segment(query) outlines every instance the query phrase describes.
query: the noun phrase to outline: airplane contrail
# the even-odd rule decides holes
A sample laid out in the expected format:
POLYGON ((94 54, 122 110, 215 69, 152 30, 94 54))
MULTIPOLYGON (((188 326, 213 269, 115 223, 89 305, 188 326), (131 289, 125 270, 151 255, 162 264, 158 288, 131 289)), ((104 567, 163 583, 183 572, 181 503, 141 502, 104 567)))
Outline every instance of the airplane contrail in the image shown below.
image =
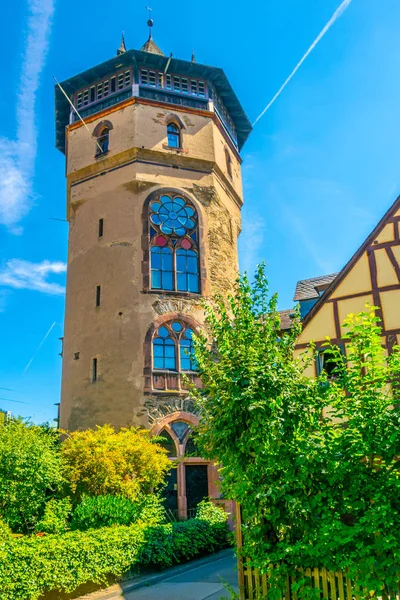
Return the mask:
POLYGON ((54 322, 53 323, 47 332, 37 348, 34 353, 32 357, 28 363, 23 371, 23 373, 25 373, 32 363, 37 354, 45 341, 51 332, 54 327, 54 326, 58 323, 54 322))
POLYGON ((271 100, 257 118, 254 122, 252 126, 254 127, 256 124, 264 115, 276 100, 293 77, 306 59, 319 42, 324 36, 336 21, 337 19, 341 17, 350 4, 352 0, 343 0, 343 1, 317 37, 304 55, 280 88, 271 100))

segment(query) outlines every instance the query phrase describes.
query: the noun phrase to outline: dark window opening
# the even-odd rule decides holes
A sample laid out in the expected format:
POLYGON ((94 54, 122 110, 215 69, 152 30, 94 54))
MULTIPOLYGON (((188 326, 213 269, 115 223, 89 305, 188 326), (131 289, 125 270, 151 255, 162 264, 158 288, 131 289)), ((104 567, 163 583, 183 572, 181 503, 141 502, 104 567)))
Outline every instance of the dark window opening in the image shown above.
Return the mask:
POLYGON ((225 150, 226 165, 227 171, 229 177, 232 178, 232 163, 230 154, 228 150, 225 150))
POLYGON ((104 226, 104 219, 102 218, 99 219, 98 233, 98 237, 102 237, 103 236, 104 226))
POLYGON ((97 380, 97 358, 93 358, 92 363, 92 382, 98 381, 97 380))
POLYGON ((185 456, 194 457, 201 457, 201 453, 192 434, 190 434, 187 440, 185 448, 185 456))
POLYGON ((159 437, 161 438, 159 442, 158 442, 160 446, 161 446, 168 451, 168 457, 171 458, 176 458, 177 456, 177 452, 175 443, 173 439, 169 433, 168 433, 165 429, 160 432, 159 437))
POLYGON ((97 138, 96 152, 96 156, 98 156, 107 153, 109 149, 109 131, 108 127, 105 127, 97 138))
POLYGON ((174 123, 169 123, 167 127, 168 146, 174 148, 180 148, 180 131, 178 126, 174 123))
POLYGON ((116 91, 116 78, 114 77, 112 77, 110 81, 111 85, 111 91, 112 93, 116 91))
POLYGON ((74 360, 79 360, 80 356, 80 352, 75 352, 74 355, 74 360))
MULTIPOLYGON (((326 374, 328 379, 331 380, 337 376, 337 370, 340 365, 340 361, 335 353, 328 348, 320 348, 317 352, 316 361, 317 373, 318 377, 324 371, 326 374)), ((339 349, 342 355, 344 355, 344 349, 343 345, 338 345, 339 349)))
POLYGON ((100 285, 96 287, 96 307, 99 307, 101 303, 101 287, 100 285))

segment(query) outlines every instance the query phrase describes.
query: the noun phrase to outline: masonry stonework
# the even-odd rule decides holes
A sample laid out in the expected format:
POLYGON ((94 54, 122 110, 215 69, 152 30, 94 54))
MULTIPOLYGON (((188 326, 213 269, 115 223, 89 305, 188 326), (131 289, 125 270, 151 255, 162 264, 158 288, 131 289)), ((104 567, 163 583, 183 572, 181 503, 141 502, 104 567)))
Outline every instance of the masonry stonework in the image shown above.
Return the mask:
MULTIPOLYGON (((179 302, 179 313, 190 315, 200 326, 204 319, 199 295, 178 292, 162 293, 144 290, 144 280, 148 272, 143 239, 143 219, 146 212, 146 198, 157 189, 171 188, 181 191, 197 208, 200 226, 200 254, 204 272, 202 293, 207 296, 217 293, 227 294, 237 275, 237 238, 240 231, 241 184, 240 159, 232 153, 233 175, 232 181, 224 171, 224 153, 215 149, 225 147, 223 137, 210 116, 191 115, 175 109, 174 113, 187 124, 182 134, 184 153, 178 153, 166 148, 165 117, 171 110, 136 103, 107 113, 107 121, 112 124, 109 153, 104 158, 94 159, 94 142, 80 123, 67 128, 67 179, 68 187, 67 210, 70 224, 65 332, 63 352, 63 381, 60 426, 66 429, 93 427, 102 423, 112 423, 116 428, 132 424, 148 425, 148 397, 143 393, 145 359, 142 345, 147 332, 160 313, 175 313, 179 302), (94 384, 91 380, 91 364, 94 357, 98 358, 98 377, 94 384), (95 307, 95 293, 97 285, 101 285, 101 307, 95 307), (104 234, 98 238, 98 220, 103 218, 104 234)), ((87 123, 92 132, 105 119, 103 114, 87 123)))

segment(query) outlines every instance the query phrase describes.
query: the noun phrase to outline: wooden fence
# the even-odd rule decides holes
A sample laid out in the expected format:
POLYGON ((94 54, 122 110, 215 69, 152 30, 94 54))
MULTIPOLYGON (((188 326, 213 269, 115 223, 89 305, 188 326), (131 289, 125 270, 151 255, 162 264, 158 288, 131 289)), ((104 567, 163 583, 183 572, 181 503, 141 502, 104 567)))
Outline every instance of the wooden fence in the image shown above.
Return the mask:
MULTIPOLYGON (((351 581, 342 571, 334 572, 316 568, 312 569, 298 569, 298 577, 290 576, 286 577, 282 600, 297 600, 297 594, 292 591, 292 583, 305 577, 310 578, 310 583, 312 587, 320 591, 319 600, 359 600, 361 590, 356 582, 351 581)), ((242 546, 241 522, 240 507, 236 504, 236 539, 238 554, 238 572, 239 594, 240 600, 264 600, 267 596, 269 588, 268 576, 251 567, 250 561, 243 561, 240 557, 242 546)), ((380 600, 400 600, 400 581, 396 589, 379 592, 380 600)))
MULTIPOLYGON (((357 600, 360 596, 361 589, 353 582, 341 571, 336 572, 328 571, 324 568, 320 569, 315 568, 311 569, 299 569, 298 579, 310 578, 311 587, 319 590, 319 595, 320 599, 333 600, 357 600)), ((249 562, 242 566, 243 572, 243 580, 240 598, 242 600, 262 600, 267 597, 269 587, 267 574, 261 574, 259 570, 251 568, 249 562)), ((286 578, 284 590, 282 596, 285 600, 297 600, 297 594, 291 590, 291 584, 296 582, 296 577, 291 576, 286 578)), ((385 592, 379 592, 378 595, 383 600, 400 600, 400 582, 397 589, 389 590, 385 592)))

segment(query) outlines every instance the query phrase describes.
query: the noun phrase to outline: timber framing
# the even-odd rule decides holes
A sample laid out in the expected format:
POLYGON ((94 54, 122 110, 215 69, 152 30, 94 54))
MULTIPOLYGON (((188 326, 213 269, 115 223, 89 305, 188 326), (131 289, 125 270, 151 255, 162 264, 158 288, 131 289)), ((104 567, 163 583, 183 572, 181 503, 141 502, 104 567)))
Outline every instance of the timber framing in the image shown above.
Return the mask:
MULTIPOLYGON (((375 305, 380 307, 381 303, 380 294, 385 291, 392 291, 400 288, 400 267, 394 255, 392 247, 400 245, 399 232, 399 226, 400 216, 396 216, 396 212, 400 210, 400 195, 382 218, 367 238, 329 286, 325 292, 306 316, 303 321, 303 330, 307 325, 327 302, 332 302, 336 304, 341 300, 365 296, 372 292, 375 305), (371 290, 340 296, 335 296, 334 300, 331 297, 356 263, 361 258, 364 253, 367 253, 370 270, 371 280, 371 290), (392 263, 398 278, 398 284, 386 286, 379 286, 375 252, 383 247, 392 263), (384 226, 393 222, 394 230, 394 240, 380 243, 375 243, 377 236, 384 226)), ((384 331, 384 323, 382 323, 384 331)))

